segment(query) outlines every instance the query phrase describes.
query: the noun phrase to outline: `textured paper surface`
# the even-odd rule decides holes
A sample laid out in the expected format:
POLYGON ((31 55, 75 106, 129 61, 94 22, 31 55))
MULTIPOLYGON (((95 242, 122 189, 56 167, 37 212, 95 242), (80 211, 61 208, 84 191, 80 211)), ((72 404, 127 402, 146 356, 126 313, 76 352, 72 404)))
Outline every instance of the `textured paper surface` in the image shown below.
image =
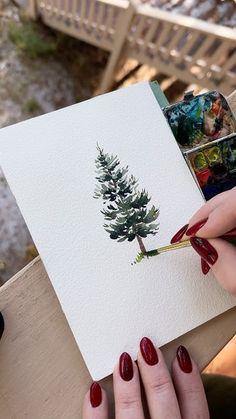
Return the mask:
POLYGON ((152 198, 152 203, 160 208, 160 229, 158 235, 144 240, 148 250, 168 243, 171 237, 203 203, 203 199, 185 163, 148 83, 143 83, 52 113, 0 130, 0 162, 34 239, 68 321, 83 356, 93 378, 98 380, 111 372, 121 352, 128 351, 135 358, 140 338, 145 335, 150 337, 160 346, 235 305, 235 299, 221 290, 210 273, 206 278, 200 272, 200 257, 190 248, 164 254, 134 266, 130 265, 138 250, 137 242, 118 243, 110 239, 103 227, 104 219, 101 213, 102 201, 94 199, 96 145, 97 141, 109 153, 117 154, 123 166, 129 165, 130 172, 139 179, 139 187, 147 189, 152 198))

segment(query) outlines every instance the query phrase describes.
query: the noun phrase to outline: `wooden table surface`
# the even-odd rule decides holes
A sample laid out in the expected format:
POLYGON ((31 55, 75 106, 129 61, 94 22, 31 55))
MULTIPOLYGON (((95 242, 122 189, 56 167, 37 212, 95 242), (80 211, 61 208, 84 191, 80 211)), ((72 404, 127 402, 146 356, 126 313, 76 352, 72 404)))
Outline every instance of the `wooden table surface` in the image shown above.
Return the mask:
MULTIPOLYGON (((3 337, 0 343, 0 419, 81 419, 81 409, 83 397, 91 382, 91 378, 85 365, 48 277, 41 260, 38 257, 0 288, 0 310, 4 315, 6 326, 3 337)), ((236 307, 221 315, 166 345, 162 348, 169 365, 174 357, 177 346, 183 343, 189 350, 202 370, 236 332, 236 307)), ((102 386, 108 391, 112 414, 112 381, 111 376, 101 381, 102 386)), ((236 113, 236 91, 228 98, 232 108, 236 113)))

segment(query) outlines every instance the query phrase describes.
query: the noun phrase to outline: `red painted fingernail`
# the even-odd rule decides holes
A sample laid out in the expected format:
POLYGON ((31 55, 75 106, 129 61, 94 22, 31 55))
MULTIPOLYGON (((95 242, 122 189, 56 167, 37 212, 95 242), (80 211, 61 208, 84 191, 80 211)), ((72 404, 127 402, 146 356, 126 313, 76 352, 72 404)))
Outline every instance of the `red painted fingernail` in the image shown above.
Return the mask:
POLYGON ((224 234, 223 233, 223 237, 222 235, 221 238, 234 237, 236 236, 236 228, 233 228, 233 229, 229 231, 224 234))
POLYGON ((201 268, 204 275, 205 275, 209 272, 210 268, 210 267, 206 261, 202 258, 201 259, 201 268))
POLYGON ((121 354, 119 362, 119 369, 121 378, 125 381, 130 381, 133 377, 133 364, 132 360, 130 356, 127 352, 125 352, 121 354))
POLYGON ((143 358, 148 365, 154 365, 158 363, 158 357, 157 352, 152 342, 149 338, 145 337, 143 337, 140 343, 140 348, 143 358))
POLYGON ((0 340, 2 336, 4 331, 4 319, 1 312, 0 313, 0 340))
POLYGON ((172 244, 173 244, 180 241, 184 235, 188 228, 188 224, 187 224, 183 226, 172 238, 170 242, 172 244))
POLYGON ((190 240, 190 242, 192 246, 203 259, 208 263, 212 264, 212 265, 217 261, 218 257, 217 251, 214 248, 207 240, 202 238, 196 237, 191 237, 190 240))
POLYGON ((187 230, 186 233, 187 236, 195 235, 198 231, 198 230, 204 226, 208 219, 208 218, 205 219, 200 221, 196 223, 187 230))
POLYGON ((90 401, 93 408, 97 407, 101 404, 102 398, 102 391, 100 386, 97 382, 93 382, 90 388, 90 401))
POLYGON ((180 367, 183 372, 188 373, 192 372, 192 364, 191 359, 187 350, 184 346, 179 346, 177 350, 177 357, 178 363, 180 367))

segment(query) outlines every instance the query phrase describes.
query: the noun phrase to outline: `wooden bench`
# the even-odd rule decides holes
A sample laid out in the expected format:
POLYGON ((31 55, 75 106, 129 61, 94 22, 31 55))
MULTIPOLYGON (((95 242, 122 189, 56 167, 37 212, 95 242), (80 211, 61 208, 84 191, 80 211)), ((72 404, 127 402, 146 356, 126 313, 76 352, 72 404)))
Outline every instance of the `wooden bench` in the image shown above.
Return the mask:
MULTIPOLYGON (((175 77, 184 82, 197 84, 208 89, 217 89, 227 95, 236 88, 236 72, 235 68, 236 56, 236 33, 234 29, 187 16, 178 15, 171 12, 155 8, 136 0, 47 0, 28 0, 25 6, 28 13, 32 18, 40 17, 46 25, 110 52, 110 56, 101 83, 99 91, 103 93, 109 90, 114 79, 114 74, 121 59, 133 58, 141 64, 147 64, 156 68, 158 72, 175 77)), ((23 0, 17 0, 21 5, 23 0)))

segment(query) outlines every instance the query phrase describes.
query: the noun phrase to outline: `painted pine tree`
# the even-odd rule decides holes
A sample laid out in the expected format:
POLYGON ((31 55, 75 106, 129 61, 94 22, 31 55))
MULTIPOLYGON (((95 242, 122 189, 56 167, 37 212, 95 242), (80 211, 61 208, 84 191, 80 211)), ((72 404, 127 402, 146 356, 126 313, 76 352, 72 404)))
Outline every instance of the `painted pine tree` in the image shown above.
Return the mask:
POLYGON ((158 232, 158 224, 154 223, 158 217, 160 211, 153 205, 148 210, 148 205, 151 199, 145 189, 138 191, 138 181, 134 176, 128 174, 128 166, 124 167, 120 167, 120 162, 117 156, 106 154, 97 144, 98 155, 95 161, 97 177, 96 175, 97 184, 95 189, 94 198, 103 200, 103 208, 101 212, 104 216, 105 222, 104 227, 112 239, 122 242, 126 240, 131 241, 137 239, 141 252, 145 254, 146 250, 143 241, 149 234, 154 235, 158 232))

